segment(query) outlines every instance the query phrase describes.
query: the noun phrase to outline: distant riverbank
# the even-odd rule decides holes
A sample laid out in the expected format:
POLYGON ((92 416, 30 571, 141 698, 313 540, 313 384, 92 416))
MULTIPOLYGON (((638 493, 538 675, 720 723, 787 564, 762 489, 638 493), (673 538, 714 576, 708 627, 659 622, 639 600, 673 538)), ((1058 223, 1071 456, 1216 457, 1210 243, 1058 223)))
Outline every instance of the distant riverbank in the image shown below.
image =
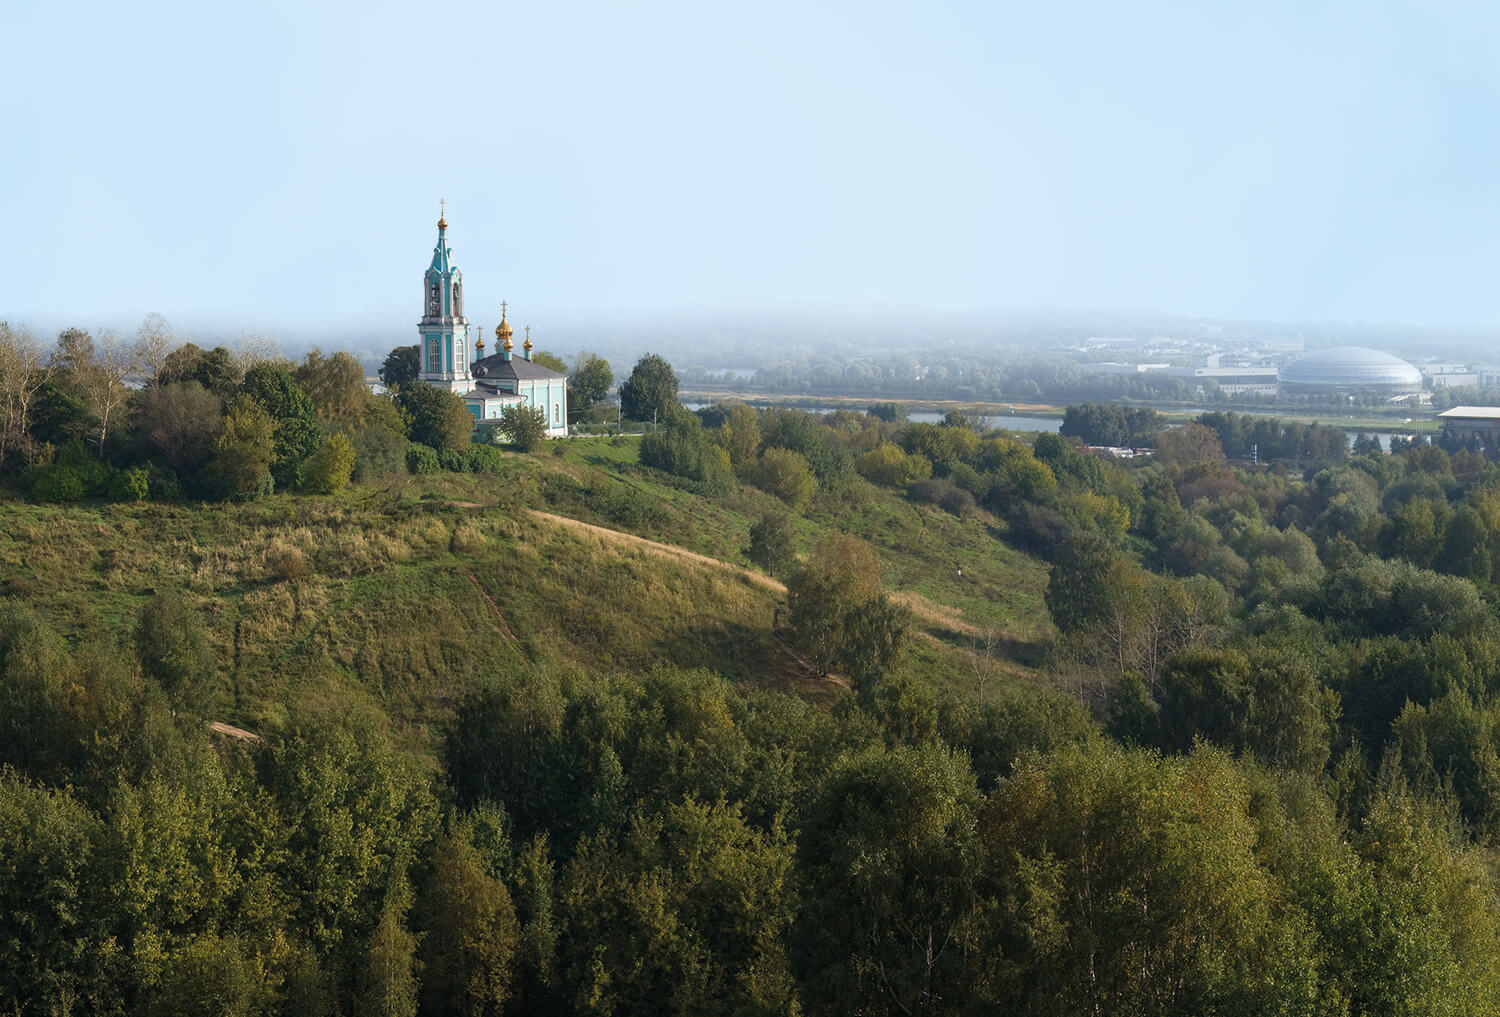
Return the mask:
MULTIPOLYGON (((787 406, 811 412, 827 413, 841 408, 863 412, 876 403, 893 402, 905 408, 908 419, 914 422, 939 422, 949 410, 957 410, 971 417, 986 417, 991 427, 1020 431, 1058 431, 1067 406, 1041 403, 1012 403, 952 400, 914 400, 869 396, 792 395, 688 389, 679 392, 680 400, 694 410, 715 401, 736 400, 761 408, 787 406)), ((1351 415, 1300 411, 1272 412, 1262 408, 1226 406, 1154 407, 1173 423, 1186 423, 1207 412, 1230 412, 1259 417, 1266 416, 1289 422, 1340 427, 1352 437, 1361 432, 1375 435, 1387 449, 1392 435, 1435 435, 1441 428, 1435 416, 1415 417, 1371 414, 1351 415)))
POLYGON ((876 396, 850 396, 775 394, 694 389, 684 389, 679 392, 679 398, 685 403, 709 404, 715 401, 737 400, 758 407, 788 406, 808 410, 848 409, 865 412, 871 404, 890 402, 903 406, 910 415, 931 413, 941 416, 950 410, 957 410, 971 416, 985 416, 993 419, 997 427, 1005 426, 1000 418, 1008 416, 1054 417, 1061 421, 1066 407, 1061 405, 1015 402, 983 402, 956 400, 933 400, 905 399, 876 396))

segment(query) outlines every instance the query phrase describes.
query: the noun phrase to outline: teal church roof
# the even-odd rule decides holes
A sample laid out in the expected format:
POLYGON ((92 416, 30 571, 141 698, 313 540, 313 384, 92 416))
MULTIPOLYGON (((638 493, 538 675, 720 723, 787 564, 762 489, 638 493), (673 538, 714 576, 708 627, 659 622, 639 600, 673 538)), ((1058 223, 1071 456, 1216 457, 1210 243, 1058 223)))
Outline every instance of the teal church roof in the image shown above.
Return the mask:
POLYGON ((438 239, 428 273, 429 277, 436 275, 445 277, 461 275, 451 261, 452 252, 447 243, 446 232, 446 221, 440 218, 438 239))

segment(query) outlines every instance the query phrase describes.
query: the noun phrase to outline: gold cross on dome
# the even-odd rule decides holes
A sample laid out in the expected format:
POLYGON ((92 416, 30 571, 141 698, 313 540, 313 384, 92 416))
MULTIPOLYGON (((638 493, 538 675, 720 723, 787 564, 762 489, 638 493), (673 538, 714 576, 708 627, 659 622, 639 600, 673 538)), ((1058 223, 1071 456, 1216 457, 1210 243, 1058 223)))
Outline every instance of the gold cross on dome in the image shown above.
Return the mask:
POLYGON ((507 305, 506 301, 502 300, 502 320, 505 320, 507 305))
POLYGON ((440 198, 440 218, 445 218, 445 199, 440 198))

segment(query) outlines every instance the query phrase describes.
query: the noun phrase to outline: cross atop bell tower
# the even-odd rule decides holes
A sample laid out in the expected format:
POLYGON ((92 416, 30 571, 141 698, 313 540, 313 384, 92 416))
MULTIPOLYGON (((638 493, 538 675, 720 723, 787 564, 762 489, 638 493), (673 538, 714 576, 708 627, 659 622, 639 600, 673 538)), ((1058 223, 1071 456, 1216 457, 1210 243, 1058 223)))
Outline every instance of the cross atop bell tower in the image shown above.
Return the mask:
POLYGON ((473 388, 467 353, 468 323, 463 311, 462 273, 452 263, 452 252, 447 240, 446 201, 441 198, 437 242, 430 266, 424 275, 423 286, 424 313, 419 324, 419 380, 462 394, 473 388))

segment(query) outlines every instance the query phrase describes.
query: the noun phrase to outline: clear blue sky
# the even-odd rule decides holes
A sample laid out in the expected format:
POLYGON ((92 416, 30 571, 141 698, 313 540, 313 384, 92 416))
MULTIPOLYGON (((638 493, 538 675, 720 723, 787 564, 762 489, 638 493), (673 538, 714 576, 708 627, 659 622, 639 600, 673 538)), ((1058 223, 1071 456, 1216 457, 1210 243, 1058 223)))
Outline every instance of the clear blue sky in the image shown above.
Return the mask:
POLYGON ((467 277, 470 318, 491 322, 503 297, 515 307, 629 315, 682 306, 989 308, 1037 306, 1154 308, 1208 316, 1500 323, 1500 15, 1494 5, 1285 2, 655 3, 124 3, 12 0, 0 6, 0 102, 6 141, 0 161, 0 318, 132 319, 147 311, 257 325, 420 314, 420 277, 434 242, 439 197, 446 197, 455 259, 467 277))

